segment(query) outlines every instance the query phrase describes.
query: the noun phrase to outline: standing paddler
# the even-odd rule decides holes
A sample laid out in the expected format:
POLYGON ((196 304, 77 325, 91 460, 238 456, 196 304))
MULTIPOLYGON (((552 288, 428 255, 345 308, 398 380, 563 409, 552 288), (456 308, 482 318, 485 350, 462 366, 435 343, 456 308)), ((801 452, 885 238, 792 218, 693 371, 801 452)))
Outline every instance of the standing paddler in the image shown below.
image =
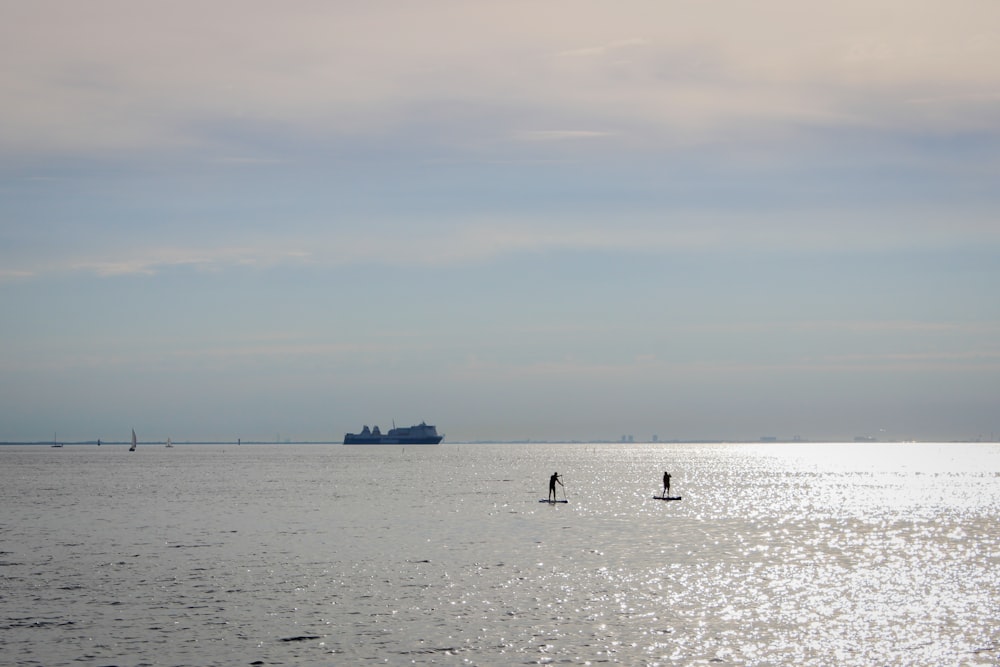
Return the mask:
POLYGON ((550 478, 549 485, 549 501, 553 503, 556 499, 556 483, 563 487, 563 485, 559 478, 559 474, 555 471, 550 478))

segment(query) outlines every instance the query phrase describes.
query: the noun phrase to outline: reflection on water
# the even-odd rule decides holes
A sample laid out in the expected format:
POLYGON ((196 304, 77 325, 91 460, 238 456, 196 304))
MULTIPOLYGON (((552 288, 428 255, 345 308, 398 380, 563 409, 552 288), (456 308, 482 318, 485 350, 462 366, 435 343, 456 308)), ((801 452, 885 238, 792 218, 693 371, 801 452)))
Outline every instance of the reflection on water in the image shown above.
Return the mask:
POLYGON ((549 664, 997 664, 1000 655, 997 511, 1000 507, 1000 448, 990 445, 550 445, 353 448, 277 446, 151 448, 128 456, 112 447, 0 448, 3 512, 0 554, 0 655, 17 665, 100 664, 549 664), (539 504, 556 469, 563 475, 568 505, 539 504), (666 468, 683 502, 654 502, 666 468))

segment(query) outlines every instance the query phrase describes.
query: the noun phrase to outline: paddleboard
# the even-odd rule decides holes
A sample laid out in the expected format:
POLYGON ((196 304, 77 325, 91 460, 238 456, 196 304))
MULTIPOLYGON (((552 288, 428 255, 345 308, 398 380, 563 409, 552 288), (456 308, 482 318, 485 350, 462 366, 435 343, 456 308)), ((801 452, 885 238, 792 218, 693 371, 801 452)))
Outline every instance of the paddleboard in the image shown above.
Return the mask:
POLYGON ((540 499, 539 502, 542 503, 568 503, 568 500, 552 500, 540 499))
POLYGON ((676 500, 677 501, 681 500, 683 498, 680 496, 671 497, 659 496, 655 496, 652 498, 660 500, 672 501, 676 500))

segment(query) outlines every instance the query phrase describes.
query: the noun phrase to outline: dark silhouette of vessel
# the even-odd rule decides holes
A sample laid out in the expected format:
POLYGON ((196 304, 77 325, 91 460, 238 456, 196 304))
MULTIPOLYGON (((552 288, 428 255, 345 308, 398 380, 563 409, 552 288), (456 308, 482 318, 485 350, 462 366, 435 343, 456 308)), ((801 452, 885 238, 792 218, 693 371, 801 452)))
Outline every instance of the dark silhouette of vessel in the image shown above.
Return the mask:
POLYGON ((421 422, 420 424, 408 427, 394 427, 383 435, 377 425, 370 429, 366 424, 360 433, 346 433, 343 444, 439 444, 444 436, 437 433, 435 426, 421 422))

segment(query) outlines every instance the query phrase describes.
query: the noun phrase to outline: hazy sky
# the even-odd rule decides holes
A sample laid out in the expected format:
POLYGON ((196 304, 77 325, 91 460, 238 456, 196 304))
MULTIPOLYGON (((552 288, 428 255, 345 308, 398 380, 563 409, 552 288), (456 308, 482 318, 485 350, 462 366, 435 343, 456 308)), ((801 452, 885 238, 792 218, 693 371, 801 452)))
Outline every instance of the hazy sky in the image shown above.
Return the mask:
POLYGON ((367 424, 434 422, 449 440, 496 439, 805 437, 970 438, 1000 436, 1000 9, 997 0, 938 2, 671 1, 175 2, 0 0, 0 439, 127 439, 133 426, 142 439, 336 439, 367 424))

